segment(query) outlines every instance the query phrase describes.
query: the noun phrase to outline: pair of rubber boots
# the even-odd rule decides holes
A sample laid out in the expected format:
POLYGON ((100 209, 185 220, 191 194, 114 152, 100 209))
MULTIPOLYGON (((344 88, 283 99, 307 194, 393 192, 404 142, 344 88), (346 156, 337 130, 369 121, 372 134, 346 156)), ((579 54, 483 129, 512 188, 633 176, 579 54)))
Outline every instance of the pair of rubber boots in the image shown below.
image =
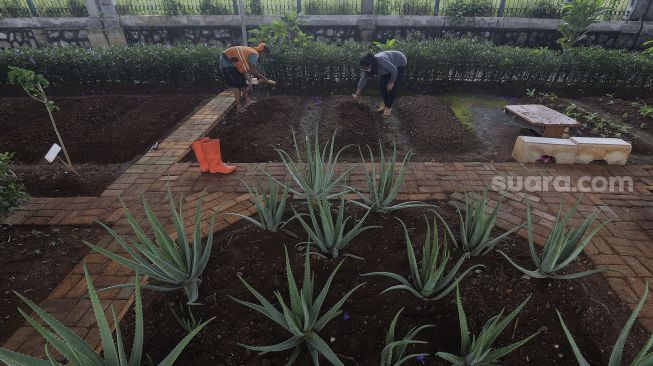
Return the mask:
POLYGON ((202 138, 202 139, 194 141, 191 146, 199 163, 201 172, 206 172, 228 174, 233 172, 236 168, 236 166, 225 165, 221 158, 220 139, 211 139, 207 137, 202 138))

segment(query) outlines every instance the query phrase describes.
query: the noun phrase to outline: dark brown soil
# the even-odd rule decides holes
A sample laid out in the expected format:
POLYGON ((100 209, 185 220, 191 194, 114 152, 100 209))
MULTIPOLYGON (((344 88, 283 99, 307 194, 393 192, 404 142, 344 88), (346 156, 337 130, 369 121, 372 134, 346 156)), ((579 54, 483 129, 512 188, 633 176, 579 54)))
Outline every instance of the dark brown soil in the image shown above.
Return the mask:
POLYGON ((380 142, 387 152, 392 148, 392 142, 386 136, 384 129, 384 123, 380 114, 376 113, 371 109, 370 104, 362 101, 353 101, 351 96, 334 96, 326 103, 319 129, 322 140, 330 139, 335 131, 335 149, 338 150, 348 145, 355 145, 343 152, 343 156, 348 157, 354 156, 358 158, 359 154, 357 145, 364 149, 366 145, 371 147, 374 153, 378 152, 380 142))
MULTIPOLYGON (((630 311, 620 302, 603 277, 597 275, 569 281, 526 280, 497 253, 493 252, 485 257, 471 259, 464 264, 464 268, 481 263, 487 268, 471 272, 462 282, 461 293, 472 331, 477 332, 485 321, 503 308, 513 309, 531 293, 533 297, 518 318, 515 327, 512 323, 499 338, 497 345, 502 346, 538 331, 543 331, 527 344, 505 358, 505 365, 576 365, 572 353, 559 324, 555 310, 560 310, 590 364, 607 364, 609 353, 630 311)), ((361 282, 368 282, 342 306, 349 319, 338 316, 319 333, 347 365, 377 365, 386 329, 394 314, 405 307, 398 324, 398 334, 404 335, 409 327, 433 323, 434 328, 425 331, 417 338, 430 342, 413 350, 430 353, 426 365, 446 365, 432 355, 438 351, 457 353, 459 345, 459 330, 453 294, 437 302, 423 302, 404 292, 378 293, 396 283, 380 277, 360 277, 362 273, 383 270, 408 276, 408 271, 403 230, 395 217, 371 215, 367 224, 379 225, 384 228, 367 231, 349 244, 348 252, 363 257, 364 261, 348 258, 335 278, 324 309, 335 303, 344 293, 361 282)), ((228 295, 249 301, 256 301, 236 277, 240 274, 267 299, 274 299, 273 291, 280 290, 287 297, 287 286, 284 269, 283 246, 289 247, 295 278, 301 278, 303 258, 292 247, 303 238, 295 239, 288 235, 263 232, 246 223, 242 222, 216 235, 213 254, 203 278, 200 300, 204 306, 193 307, 195 314, 204 319, 217 317, 184 351, 178 362, 184 365, 260 365, 265 357, 276 365, 283 365, 290 352, 259 357, 236 344, 271 345, 288 338, 285 330, 263 316, 229 299, 228 295)), ((175 306, 183 299, 180 294, 145 293, 146 352, 156 360, 162 359, 184 335, 171 313, 170 306, 175 306)), ((398 213, 411 232, 414 245, 421 245, 425 225, 422 211, 413 210, 398 213)), ((520 263, 527 264, 530 258, 525 240, 513 237, 498 246, 520 263)), ((330 272, 339 261, 312 258, 312 269, 316 274, 316 292, 320 290, 330 272)), ((626 362, 632 359, 645 339, 644 330, 637 324, 626 346, 626 362)), ((591 267, 589 259, 582 257, 570 265, 569 271, 580 271, 591 267)), ((123 323, 123 329, 133 330, 133 315, 128 315, 123 323)), ((454 213, 447 209, 445 215, 456 233, 454 213)), ((296 364, 301 365, 312 364, 305 353, 296 364)), ((302 232, 296 224, 288 228, 297 234, 302 232)), ((361 212, 349 212, 359 217, 361 212)))
MULTIPOLYGON (((209 133, 210 138, 220 138, 223 160, 231 162, 257 162, 278 161, 279 157, 274 148, 282 149, 293 154, 293 144, 291 129, 299 130, 299 118, 302 108, 302 98, 291 96, 275 96, 261 99, 253 105, 249 107, 247 112, 240 114, 234 111, 226 117, 224 121, 209 133)), ((194 156, 191 154, 186 158, 194 160, 194 156)))
POLYGON ((72 173, 59 162, 52 164, 12 164, 12 169, 21 179, 25 186, 26 191, 31 195, 37 197, 93 196, 98 196, 129 167, 130 163, 98 165, 94 164, 81 164, 74 166, 79 175, 72 173))
MULTIPOLYGON (((631 124, 632 128, 640 129, 642 124, 653 130, 653 119, 651 116, 647 117, 642 116, 634 101, 621 99, 606 95, 607 96, 595 97, 587 97, 580 99, 584 102, 589 103, 618 117, 622 117, 623 120, 631 124)), ((651 100, 646 101, 641 102, 651 104, 651 100)))
POLYGON ((435 97, 424 95, 401 98, 396 109, 405 124, 405 133, 410 139, 414 147, 419 154, 428 155, 432 153, 462 153, 474 150, 478 145, 478 140, 475 134, 458 121, 449 108, 435 97))
POLYGON ((54 227, 32 226, 0 226, 0 343, 4 342, 23 322, 23 318, 17 311, 17 306, 26 307, 12 291, 19 292, 37 303, 45 299, 79 262, 90 249, 81 240, 95 242, 105 231, 98 227, 76 227, 62 226, 54 227))
POLYGON ((0 127, 11 132, 0 134, 0 151, 15 152, 15 162, 20 163, 14 169, 32 195, 39 196, 98 195, 120 174, 124 166, 120 164, 129 162, 147 151, 151 145, 167 136, 173 128, 206 99, 206 95, 188 94, 173 95, 121 96, 58 97, 52 98, 61 110, 54 111, 54 117, 70 156, 80 176, 69 173, 58 160, 50 165, 42 158, 57 139, 46 111, 42 104, 28 98, 0 98, 0 127))

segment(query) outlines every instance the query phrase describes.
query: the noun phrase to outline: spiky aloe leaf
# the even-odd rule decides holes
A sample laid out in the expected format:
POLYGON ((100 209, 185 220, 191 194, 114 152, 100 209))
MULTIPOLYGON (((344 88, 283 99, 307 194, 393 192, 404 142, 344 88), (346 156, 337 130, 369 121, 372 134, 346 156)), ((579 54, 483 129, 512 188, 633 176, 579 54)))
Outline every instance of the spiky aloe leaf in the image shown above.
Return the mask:
POLYGON ((326 312, 322 313, 322 307, 327 296, 333 279, 343 262, 334 269, 317 297, 314 297, 314 276, 311 271, 310 260, 310 249, 307 247, 304 259, 304 269, 303 284, 299 286, 292 271, 287 249, 285 251, 286 277, 288 285, 288 294, 289 300, 284 299, 279 291, 273 292, 280 308, 272 304, 256 290, 249 285, 244 279, 240 278, 243 283, 252 295, 258 300, 259 304, 250 303, 230 296, 231 299, 264 315, 291 333, 291 337, 280 343, 267 346, 254 346, 239 344, 243 347, 262 353, 279 352, 289 349, 294 348, 293 354, 287 364, 291 365, 299 356, 303 346, 307 347, 310 354, 316 364, 319 364, 319 354, 335 365, 343 365, 331 348, 319 337, 318 332, 336 316, 341 313, 340 308, 344 303, 362 284, 355 287, 342 297, 326 312))
MULTIPOLYGON (((412 283, 402 276, 398 274, 387 272, 374 272, 363 274, 363 276, 384 276, 396 280, 400 284, 385 289, 382 293, 394 290, 405 290, 417 297, 427 300, 438 300, 448 295, 469 272, 479 267, 485 267, 480 264, 470 267, 457 277, 456 276, 466 257, 461 257, 447 272, 447 268, 451 258, 445 243, 441 245, 437 228, 437 220, 442 218, 438 214, 433 220, 433 232, 426 216, 427 231, 425 241, 421 251, 422 259, 418 262, 408 231, 403 221, 399 220, 403 227, 406 245, 406 249, 412 283)), ((448 234, 445 232, 445 241, 448 234)))
POLYGON ((380 366, 400 366, 409 360, 417 357, 427 355, 422 353, 418 354, 412 354, 405 356, 404 355, 407 345, 424 344, 428 342, 416 340, 414 338, 418 333, 427 328, 433 327, 433 325, 425 325, 415 328, 411 328, 402 339, 395 340, 395 329, 399 316, 404 309, 404 307, 397 312, 392 321, 386 334, 385 341, 385 345, 380 356, 380 366))
MULTIPOLYGON (((157 291, 170 291, 183 290, 187 296, 188 304, 192 304, 196 302, 198 295, 198 288, 201 281, 201 276, 209 260, 213 243, 213 229, 215 221, 215 215, 211 218, 206 243, 202 246, 202 196, 198 199, 195 212, 192 243, 187 239, 184 227, 183 208, 180 201, 179 208, 175 205, 172 193, 168 190, 168 198, 172 215, 172 220, 177 232, 177 240, 173 239, 168 233, 164 225, 156 216, 148 201, 143 197, 143 204, 154 240, 148 235, 127 207, 123 205, 126 218, 133 232, 133 239, 125 238, 103 223, 98 223, 110 233, 120 246, 129 254, 129 259, 104 248, 85 241, 86 245, 120 264, 149 277, 161 283, 155 285, 147 284, 143 287, 157 291)), ((132 286, 136 284, 128 284, 111 287, 120 287, 132 286)))
POLYGON ((588 216, 580 225, 569 228, 567 227, 581 201, 579 199, 567 212, 563 217, 561 204, 553 227, 540 254, 536 248, 533 238, 533 229, 530 204, 527 200, 527 219, 528 243, 532 260, 536 268, 533 270, 529 270, 518 264, 502 251, 497 251, 515 268, 526 275, 533 278, 574 279, 610 270, 606 268, 601 268, 569 274, 562 274, 556 273, 563 269, 576 259, 591 240, 609 221, 604 222, 591 228, 601 210, 597 210, 588 216))
MULTIPOLYGON (((112 307, 113 320, 116 327, 116 336, 114 340, 109 323, 92 282, 86 266, 84 264, 84 272, 92 308, 94 312, 101 339, 103 351, 102 356, 96 353, 94 347, 88 344, 74 332, 66 327, 30 300, 21 295, 17 294, 46 326, 33 318, 20 308, 19 310, 23 316, 47 341, 46 351, 49 361, 37 359, 4 349, 0 349, 0 361, 13 366, 26 366, 59 365, 53 359, 49 351, 48 344, 55 349, 67 360, 76 365, 121 366, 137 366, 141 364, 144 337, 143 332, 143 316, 141 294, 140 276, 136 273, 135 288, 135 322, 134 341, 131 357, 128 362, 126 355, 119 324, 112 307)), ((213 318, 199 325, 188 334, 158 366, 171 366, 195 335, 214 319, 213 318)))

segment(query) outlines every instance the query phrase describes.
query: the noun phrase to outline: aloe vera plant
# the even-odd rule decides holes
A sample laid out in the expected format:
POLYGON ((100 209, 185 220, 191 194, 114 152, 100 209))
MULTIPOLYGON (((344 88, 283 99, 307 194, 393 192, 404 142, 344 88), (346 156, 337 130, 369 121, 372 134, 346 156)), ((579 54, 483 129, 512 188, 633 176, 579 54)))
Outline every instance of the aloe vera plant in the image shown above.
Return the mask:
POLYGON ((394 290, 405 290, 417 297, 426 300, 438 300, 448 295, 469 272, 483 265, 476 265, 469 268, 456 278, 457 274, 465 259, 464 255, 454 264, 448 272, 446 268, 451 259, 446 240, 447 236, 445 232, 444 243, 440 243, 436 218, 433 219, 433 232, 427 218, 426 220, 427 228, 426 237, 421 251, 422 260, 418 263, 408 231, 403 221, 399 220, 403 227, 405 236, 406 248, 412 283, 404 277, 398 274, 387 272, 374 272, 363 274, 363 276, 372 276, 376 275, 388 277, 400 283, 390 287, 381 292, 382 294, 394 290))
POLYGON ((491 232, 495 228, 498 215, 502 203, 500 200, 490 212, 489 207, 489 199, 486 189, 482 194, 477 194, 469 195, 465 192, 464 209, 464 217, 459 208, 458 211, 460 222, 460 244, 454 241, 454 244, 470 256, 475 256, 484 255, 491 251, 495 246, 509 235, 523 227, 518 226, 495 238, 491 238, 491 232))
POLYGON ((361 158, 365 171, 368 193, 365 194, 351 187, 347 187, 359 196, 362 202, 356 201, 352 201, 353 203, 361 206, 373 212, 388 213, 395 210, 409 208, 429 206, 427 203, 413 201, 400 203, 393 205, 392 204, 400 190, 407 173, 407 163, 410 159, 412 155, 412 150, 407 153, 399 167, 398 172, 396 171, 397 157, 397 149, 395 143, 392 154, 387 161, 380 143, 379 150, 380 151, 378 177, 377 174, 376 165, 371 148, 367 146, 369 151, 370 161, 368 164, 362 151, 359 146, 361 158))
POLYGON ((292 132, 295 154, 295 159, 287 152, 281 149, 276 150, 284 165, 288 173, 297 185, 298 189, 290 188, 290 192, 299 197, 305 198, 310 201, 317 198, 325 197, 332 198, 345 193, 344 190, 334 193, 331 192, 342 183, 349 173, 351 169, 346 171, 341 174, 336 174, 337 163, 340 155, 348 146, 342 147, 334 156, 335 140, 336 133, 335 131, 330 141, 321 150, 320 146, 318 132, 314 136, 314 142, 312 142, 310 137, 306 134, 305 141, 305 155, 303 159, 294 129, 292 132))
MULTIPOLYGON (((638 304, 624 326, 614 346, 609 359, 608 366, 622 366, 622 361, 624 347, 631 329, 634 324, 639 313, 643 307, 649 291, 647 283, 643 294, 638 304)), ((653 353, 649 352, 653 343, 653 334, 652 334, 631 363, 630 366, 647 366, 653 364, 653 353)), ((564 332, 569 342, 579 366, 589 366, 589 364, 582 354, 571 333, 567 327, 559 311, 556 310, 564 332)))
POLYGON ((537 332, 519 341, 500 348, 494 348, 494 344, 499 336, 503 331, 521 311, 530 299, 530 296, 516 308, 511 312, 507 316, 503 317, 504 310, 491 318, 486 322, 478 335, 470 337, 470 333, 465 313, 461 301, 459 288, 456 288, 456 296, 461 338, 461 351, 459 356, 444 352, 437 352, 436 356, 448 361, 453 365, 458 366, 495 365, 501 358, 520 347, 538 334, 537 332))
POLYGON ((240 217, 260 228, 272 232, 276 232, 282 230, 294 217, 284 221, 284 216, 289 196, 288 191, 288 185, 282 185, 276 182, 272 177, 268 177, 268 192, 266 193, 260 184, 254 188, 241 181, 253 198, 253 202, 257 211, 258 220, 246 215, 235 213, 227 213, 227 214, 240 217))
MULTIPOLYGON (((153 285, 147 284, 142 287, 157 291, 169 291, 184 290, 189 304, 196 303, 201 276, 209 260, 212 248, 215 214, 210 222, 206 244, 202 245, 203 235, 201 229, 202 219, 201 215, 202 197, 198 200, 195 212, 193 238, 192 243, 187 239, 183 214, 184 210, 181 195, 179 201, 179 207, 176 206, 171 192, 167 192, 173 222, 176 230, 177 241, 168 233, 164 225, 156 216, 147 200, 143 197, 143 203, 150 227, 154 237, 154 241, 149 237, 128 208, 124 206, 126 219, 133 231, 134 238, 125 238, 103 223, 100 223, 115 239, 124 250, 129 254, 131 258, 126 258, 107 249, 85 242, 89 246, 94 250, 131 269, 158 281, 161 284, 153 285)), ((128 284, 113 287, 133 286, 135 284, 128 284)))
MULTIPOLYGON (((104 308, 101 304, 85 264, 84 271, 90 299, 95 316, 101 339, 102 353, 98 354, 95 349, 95 345, 89 345, 72 330, 65 326, 33 302, 20 294, 16 293, 21 299, 34 313, 38 320, 19 308, 21 314, 45 339, 47 344, 45 349, 48 360, 43 360, 24 355, 5 349, 0 349, 0 361, 13 366, 64 366, 50 352, 49 347, 53 348, 60 353, 68 365, 101 366, 141 366, 144 339, 143 320, 140 279, 137 273, 135 283, 135 325, 134 338, 131 354, 128 359, 125 349, 119 324, 113 306, 111 306, 113 321, 116 326, 114 339, 104 308)), ((209 319, 191 330, 189 334, 180 341, 167 357, 160 362, 158 366, 171 366, 191 340, 213 319, 209 319)))
POLYGON ((561 217, 562 211, 562 203, 559 209, 554 226, 547 239, 541 254, 538 254, 533 238, 533 229, 530 204, 527 204, 527 217, 528 241, 531 257, 536 269, 528 270, 514 262, 507 254, 499 251, 516 269, 528 276, 535 278, 573 279, 608 270, 603 268, 568 274, 559 274, 557 273, 576 259, 590 241, 607 222, 602 223, 592 228, 594 222, 601 210, 596 210, 585 219, 582 224, 568 229, 566 228, 581 202, 577 201, 569 210, 564 217, 561 217))
POLYGON ((317 297, 314 297, 314 291, 315 275, 311 272, 310 255, 307 249, 304 259, 304 266, 303 283, 299 289, 292 271, 288 254, 285 249, 286 272, 289 297, 288 302, 283 298, 280 291, 275 291, 274 294, 279 304, 280 310, 239 276, 242 283, 257 300, 258 304, 238 299, 230 296, 231 299, 249 308, 262 314, 282 327, 291 334, 290 338, 278 344, 267 346, 253 346, 238 344, 246 348, 263 354, 271 352, 279 352, 295 348, 287 364, 292 365, 301 354, 302 346, 306 347, 315 365, 319 365, 320 354, 334 365, 340 366, 344 365, 330 347, 318 334, 329 322, 342 313, 341 307, 354 292, 364 284, 359 284, 349 291, 342 297, 326 312, 322 312, 322 307, 329 292, 332 281, 344 260, 339 263, 330 275, 317 297))
POLYGON ((386 334, 385 345, 381 353, 380 360, 380 366, 400 366, 411 359, 428 355, 424 353, 412 354, 404 356, 406 349, 409 345, 426 344, 427 342, 414 339, 418 333, 427 328, 433 327, 433 325, 425 325, 418 327, 411 328, 402 339, 395 340, 395 329, 399 316, 404 309, 403 307, 395 315, 386 334))
POLYGON ((319 253, 314 253, 333 258, 337 258, 350 241, 363 232, 370 229, 379 228, 379 226, 363 226, 369 212, 368 210, 349 230, 346 226, 352 217, 345 218, 345 200, 341 197, 337 215, 335 221, 332 215, 330 202, 324 195, 313 204, 308 204, 308 214, 304 215, 296 214, 297 220, 301 223, 309 238, 308 243, 315 245, 319 253), (303 218, 308 215, 308 219, 303 218))

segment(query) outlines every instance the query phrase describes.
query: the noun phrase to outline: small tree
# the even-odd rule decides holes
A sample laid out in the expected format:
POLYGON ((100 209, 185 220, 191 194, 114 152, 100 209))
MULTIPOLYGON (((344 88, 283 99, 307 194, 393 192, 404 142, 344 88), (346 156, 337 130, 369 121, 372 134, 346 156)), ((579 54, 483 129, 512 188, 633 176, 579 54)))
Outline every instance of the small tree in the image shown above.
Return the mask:
POLYGON ((569 0, 564 3, 562 11, 563 13, 563 22, 558 29, 563 36, 556 41, 560 44, 563 50, 567 50, 586 37, 588 32, 587 28, 610 10, 609 8, 603 6, 604 0, 569 0))
POLYGON ((13 154, 9 153, 0 153, 0 218, 8 214, 16 207, 28 199, 30 197, 24 192, 24 188, 18 178, 10 168, 10 164, 13 154))
POLYGON ((66 160, 65 163, 69 169, 76 173, 73 166, 56 124, 52 112, 58 108, 53 101, 49 100, 44 90, 49 86, 49 82, 43 75, 34 73, 34 71, 10 66, 9 68, 8 79, 11 84, 19 84, 30 97, 45 105, 55 133, 63 151, 66 160))

